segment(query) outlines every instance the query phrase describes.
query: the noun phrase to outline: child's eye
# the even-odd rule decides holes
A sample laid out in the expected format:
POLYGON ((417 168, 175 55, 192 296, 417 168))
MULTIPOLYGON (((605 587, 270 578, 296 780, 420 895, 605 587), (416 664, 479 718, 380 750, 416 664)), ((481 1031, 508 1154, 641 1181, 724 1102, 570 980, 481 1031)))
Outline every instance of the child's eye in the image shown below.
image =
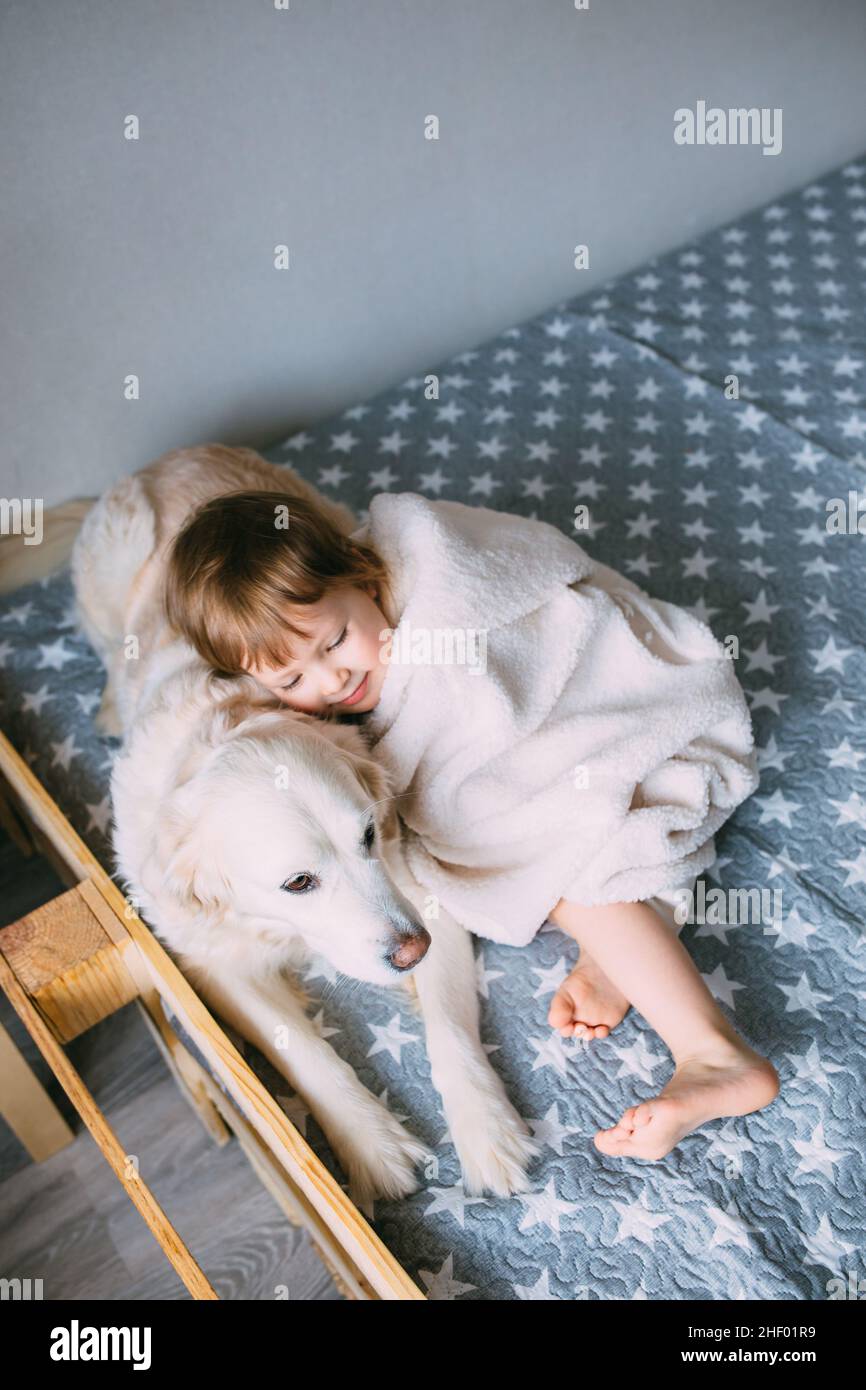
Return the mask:
MULTIPOLYGON (((348 629, 348 625, 346 625, 338 639, 332 644, 329 650, 334 650, 342 644, 347 637, 348 629)), ((278 687, 282 690, 289 691, 297 687, 303 677, 297 676, 291 682, 278 687)))

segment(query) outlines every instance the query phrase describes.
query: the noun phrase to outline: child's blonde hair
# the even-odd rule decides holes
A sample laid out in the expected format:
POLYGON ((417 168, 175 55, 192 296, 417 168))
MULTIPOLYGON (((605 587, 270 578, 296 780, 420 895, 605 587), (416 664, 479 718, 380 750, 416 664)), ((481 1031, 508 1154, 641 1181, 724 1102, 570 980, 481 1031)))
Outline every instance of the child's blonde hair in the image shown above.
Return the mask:
POLYGON ((310 606, 341 586, 387 585, 387 567, 373 546, 346 537, 314 503, 298 496, 266 490, 248 490, 215 496, 193 513, 177 535, 168 554, 165 594, 166 618, 220 677, 242 676, 246 665, 284 666, 293 658, 289 637, 310 635, 286 617, 286 605, 310 606))

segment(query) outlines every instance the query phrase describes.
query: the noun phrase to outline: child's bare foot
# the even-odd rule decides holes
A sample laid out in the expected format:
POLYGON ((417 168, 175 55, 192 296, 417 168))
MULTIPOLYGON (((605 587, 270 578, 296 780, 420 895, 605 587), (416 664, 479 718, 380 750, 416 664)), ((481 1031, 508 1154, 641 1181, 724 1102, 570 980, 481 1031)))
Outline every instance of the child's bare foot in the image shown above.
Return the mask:
POLYGON ((579 1036, 588 1040, 604 1038, 622 1019, 630 1006, 629 1002, 592 958, 582 949, 579 963, 556 992, 548 1013, 548 1023, 564 1037, 579 1036))
POLYGON ((627 1109, 618 1124, 595 1134, 593 1143, 604 1154, 656 1160, 662 1158, 688 1133, 715 1118, 744 1115, 769 1105, 780 1091, 778 1075, 771 1062, 739 1040, 735 1042, 720 1037, 717 1044, 679 1063, 673 1076, 658 1096, 627 1109))

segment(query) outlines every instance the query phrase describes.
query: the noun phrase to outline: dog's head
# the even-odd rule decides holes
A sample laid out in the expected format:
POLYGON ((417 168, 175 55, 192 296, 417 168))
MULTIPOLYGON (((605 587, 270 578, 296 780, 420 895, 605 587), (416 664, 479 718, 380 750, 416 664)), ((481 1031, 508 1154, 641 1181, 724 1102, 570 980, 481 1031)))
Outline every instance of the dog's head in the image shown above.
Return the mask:
MULTIPOLYGON (((198 945, 225 943, 228 954, 275 953, 297 936, 345 974, 374 983, 391 984, 423 958, 431 940, 417 912, 391 881, 379 852, 398 837, 398 822, 386 775, 368 753, 355 726, 325 726, 311 718, 272 711, 234 722, 225 710, 215 717, 219 736, 210 738, 204 753, 192 748, 178 784, 160 811, 148 878, 159 885, 160 915, 186 926, 198 945)), ((176 930, 171 939, 183 949, 176 930)))

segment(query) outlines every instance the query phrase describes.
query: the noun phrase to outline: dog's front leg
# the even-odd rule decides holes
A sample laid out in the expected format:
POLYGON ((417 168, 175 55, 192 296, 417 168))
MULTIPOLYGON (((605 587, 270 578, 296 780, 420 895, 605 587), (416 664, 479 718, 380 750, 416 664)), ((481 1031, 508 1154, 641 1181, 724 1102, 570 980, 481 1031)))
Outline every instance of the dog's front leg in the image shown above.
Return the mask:
MULTIPOLYGON (((462 1166, 465 1190, 473 1195, 488 1191, 505 1196, 528 1188, 526 1166, 541 1150, 509 1099, 502 1081, 492 1067, 480 1041, 480 1015, 473 950, 469 933, 440 908, 438 917, 426 924, 433 940, 426 956, 413 973, 424 1018, 428 1055, 434 1084, 442 1097, 446 1118, 462 1166)), ((396 850, 389 854, 387 869, 397 886, 419 911, 425 894, 396 850)))
POLYGON ((206 1003, 244 1037, 252 1042, 305 1100, 347 1174, 353 1201, 367 1203, 375 1196, 400 1197, 418 1189, 414 1165, 429 1158, 426 1146, 409 1134, 385 1106, 362 1085, 352 1068, 319 1036, 287 979, 278 974, 249 979, 221 975, 209 969, 206 973, 189 966, 185 971, 206 1003))

